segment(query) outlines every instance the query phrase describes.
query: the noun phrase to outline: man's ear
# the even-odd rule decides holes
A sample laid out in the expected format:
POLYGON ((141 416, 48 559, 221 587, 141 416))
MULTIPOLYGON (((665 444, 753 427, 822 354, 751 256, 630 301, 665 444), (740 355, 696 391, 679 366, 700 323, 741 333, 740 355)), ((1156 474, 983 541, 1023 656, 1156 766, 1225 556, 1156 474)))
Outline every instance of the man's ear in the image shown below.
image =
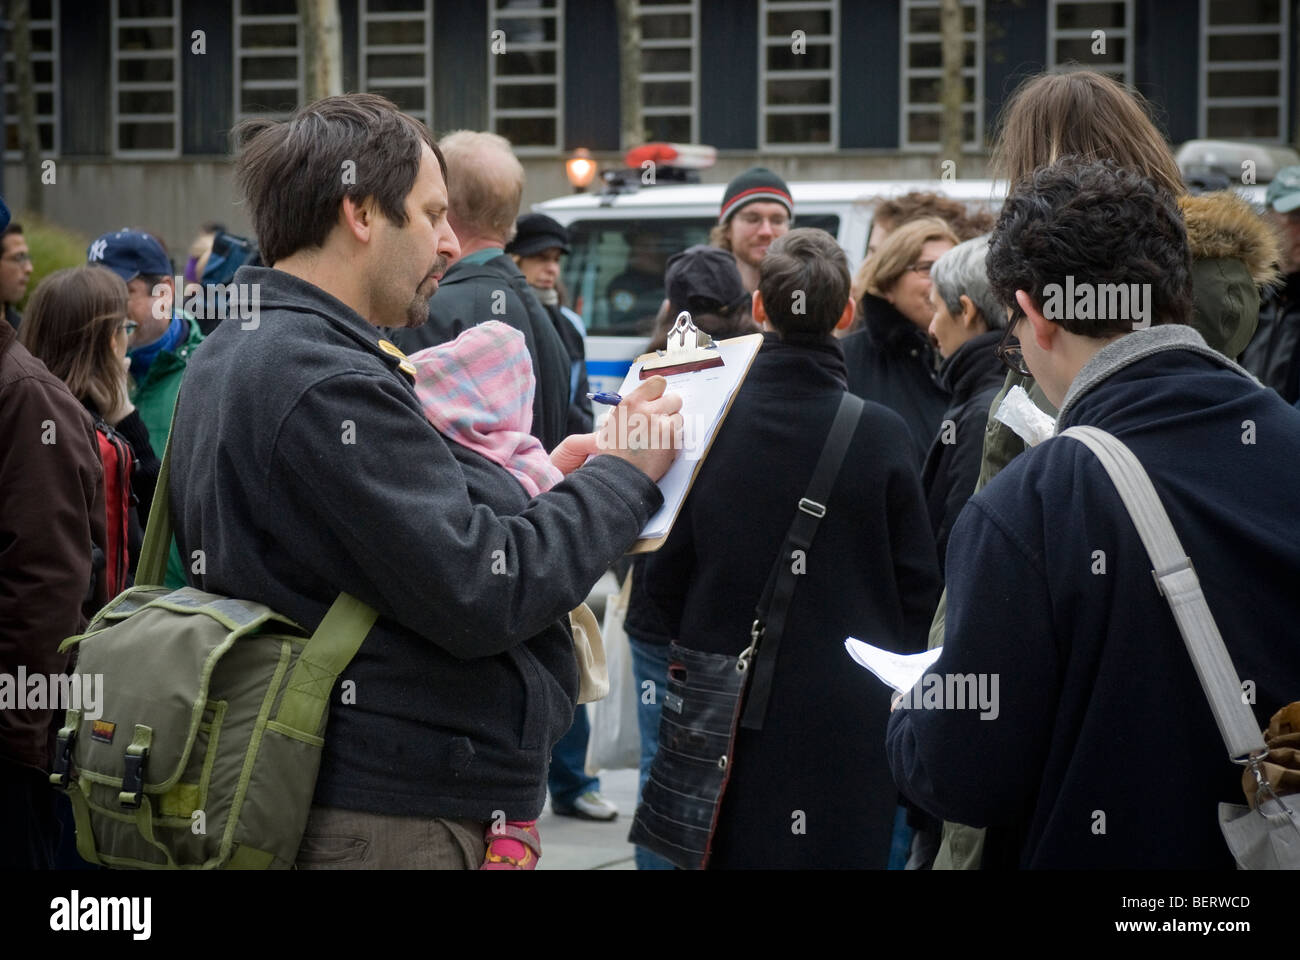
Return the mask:
POLYGON ((374 202, 372 197, 368 197, 360 202, 349 196, 344 196, 340 210, 340 221, 351 234, 360 242, 367 243, 371 237, 374 215, 374 202))
POLYGON ((959 319, 962 326, 969 329, 975 328, 978 322, 979 314, 978 309, 968 295, 962 294, 959 299, 961 307, 961 311, 959 319))
POLYGON ((846 330, 850 328, 854 320, 856 307, 855 301, 850 297, 834 329, 839 330, 846 330))
POLYGON ((1055 337, 1061 328, 1058 324, 1045 318, 1040 310, 1026 291, 1017 290, 1015 294, 1017 302, 1026 316, 1031 326, 1036 344, 1044 351, 1050 351, 1055 337))
POLYGON ((751 310, 754 319, 761 327, 770 328, 767 315, 763 303, 760 291, 756 289, 752 296, 751 310))

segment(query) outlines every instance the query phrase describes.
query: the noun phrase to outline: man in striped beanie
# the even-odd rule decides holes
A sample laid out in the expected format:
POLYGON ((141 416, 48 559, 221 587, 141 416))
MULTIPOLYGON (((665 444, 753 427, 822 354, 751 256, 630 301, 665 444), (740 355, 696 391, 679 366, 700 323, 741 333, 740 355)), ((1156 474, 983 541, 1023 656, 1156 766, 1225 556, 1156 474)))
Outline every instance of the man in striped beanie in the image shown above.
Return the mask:
POLYGON ((793 203, 788 186, 780 176, 763 167, 753 167, 733 179, 728 185, 724 195, 718 223, 710 233, 710 244, 729 251, 734 255, 745 289, 751 292, 757 288, 759 279, 758 266, 771 243, 789 230, 793 220, 793 203))

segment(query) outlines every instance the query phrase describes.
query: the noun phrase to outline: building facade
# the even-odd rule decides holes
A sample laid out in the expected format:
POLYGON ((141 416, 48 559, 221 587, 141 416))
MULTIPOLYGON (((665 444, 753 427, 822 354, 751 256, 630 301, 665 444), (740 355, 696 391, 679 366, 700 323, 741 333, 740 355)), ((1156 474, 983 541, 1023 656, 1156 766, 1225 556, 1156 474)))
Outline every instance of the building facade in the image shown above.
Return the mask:
MULTIPOLYGON (((229 129, 245 116, 286 114, 302 101, 304 60, 297 0, 31 0, 37 116, 43 150, 58 171, 44 205, 51 216, 92 232, 116 224, 144 202, 158 208, 158 227, 174 245, 203 218, 247 224, 230 202, 229 129)), ((937 176, 941 61, 936 0, 644 0, 636 5, 642 34, 640 68, 646 138, 712 144, 721 158, 709 179, 724 179, 758 159, 795 179, 937 176)), ((382 92, 439 133, 462 127, 496 130, 513 141, 529 172, 528 202, 567 192, 561 160, 577 146, 612 160, 619 146, 618 33, 613 0, 340 0, 344 89, 382 92)), ((960 174, 978 175, 998 111, 1021 78, 1045 69, 1100 68, 1132 84, 1153 101, 1171 141, 1213 136, 1289 144, 1295 124, 1293 0, 964 0, 966 145, 960 174)), ((5 193, 22 208, 12 57, 5 35, 5 193)))

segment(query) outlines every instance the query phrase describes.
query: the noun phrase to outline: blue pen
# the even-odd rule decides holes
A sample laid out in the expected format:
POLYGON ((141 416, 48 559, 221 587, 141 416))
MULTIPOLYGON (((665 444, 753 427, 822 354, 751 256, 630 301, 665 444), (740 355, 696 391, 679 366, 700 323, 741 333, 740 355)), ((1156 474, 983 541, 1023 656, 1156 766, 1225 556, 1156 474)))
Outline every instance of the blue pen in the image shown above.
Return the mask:
POLYGON ((589 400, 595 402, 612 406, 617 406, 621 401, 621 397, 618 393, 599 392, 595 393, 589 393, 586 395, 589 400))

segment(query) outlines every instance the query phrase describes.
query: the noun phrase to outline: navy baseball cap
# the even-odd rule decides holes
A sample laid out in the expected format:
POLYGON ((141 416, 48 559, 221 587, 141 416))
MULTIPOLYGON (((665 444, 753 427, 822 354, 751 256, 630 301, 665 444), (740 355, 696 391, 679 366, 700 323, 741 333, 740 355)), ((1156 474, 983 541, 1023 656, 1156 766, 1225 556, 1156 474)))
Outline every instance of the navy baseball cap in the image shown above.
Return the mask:
POLYGON ((2 197, 0 197, 0 231, 7 227, 10 222, 11 218, 10 212, 2 197))
POLYGON ((670 257, 666 263, 665 282, 667 296, 675 310, 687 310, 694 314, 713 313, 735 307, 749 298, 732 253, 706 245, 695 245, 670 257))
POLYGON ((164 248, 153 236, 138 230, 123 229, 118 231, 104 234, 92 242, 88 249, 87 262, 107 267, 128 283, 139 276, 171 276, 173 272, 172 264, 164 248))

